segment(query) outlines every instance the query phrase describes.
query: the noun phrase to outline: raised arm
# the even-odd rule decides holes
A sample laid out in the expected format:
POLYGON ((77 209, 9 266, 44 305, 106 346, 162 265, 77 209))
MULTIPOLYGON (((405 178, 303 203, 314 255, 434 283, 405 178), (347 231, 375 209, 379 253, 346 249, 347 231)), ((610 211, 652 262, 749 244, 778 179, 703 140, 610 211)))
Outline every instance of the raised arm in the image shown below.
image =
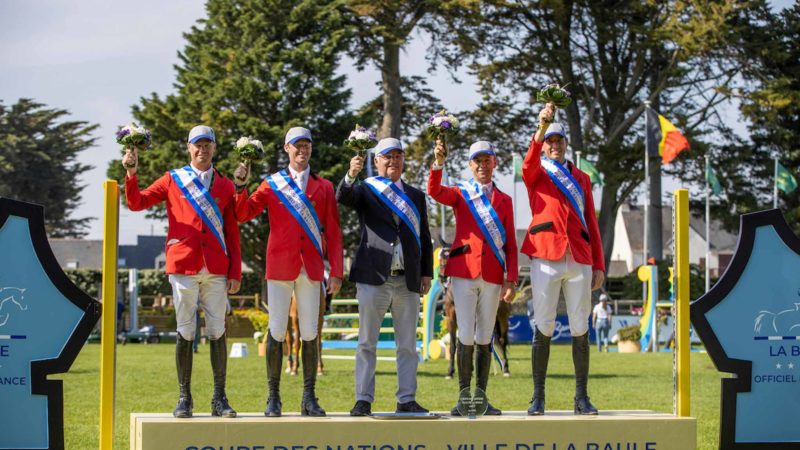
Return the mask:
POLYGON ((169 184, 171 180, 169 173, 166 173, 142 192, 139 188, 137 175, 134 173, 125 177, 125 192, 128 209, 132 211, 139 211, 147 209, 158 203, 166 200, 169 184))
POLYGON ((524 183, 529 186, 537 182, 542 173, 541 166, 541 153, 544 140, 544 135, 550 123, 552 123, 555 113, 555 106, 549 103, 539 112, 539 124, 536 132, 532 138, 526 155, 523 162, 522 171, 522 175, 524 183))
POLYGON ((271 191, 271 187, 267 181, 263 181, 254 193, 248 197, 248 193, 246 188, 235 194, 236 210, 235 208, 236 217, 239 222, 245 222, 252 219, 263 211, 267 207, 271 191))
POLYGON ((346 206, 356 209, 358 208, 361 202, 361 191, 356 186, 356 178, 363 168, 364 160, 365 158, 357 155, 352 158, 350 162, 350 167, 347 173, 340 182, 336 191, 336 198, 338 202, 346 206))
POLYGON ((438 202, 448 206, 454 206, 458 203, 460 196, 458 188, 442 185, 441 181, 443 174, 443 169, 432 167, 430 171, 428 182, 428 193, 432 198, 438 202))

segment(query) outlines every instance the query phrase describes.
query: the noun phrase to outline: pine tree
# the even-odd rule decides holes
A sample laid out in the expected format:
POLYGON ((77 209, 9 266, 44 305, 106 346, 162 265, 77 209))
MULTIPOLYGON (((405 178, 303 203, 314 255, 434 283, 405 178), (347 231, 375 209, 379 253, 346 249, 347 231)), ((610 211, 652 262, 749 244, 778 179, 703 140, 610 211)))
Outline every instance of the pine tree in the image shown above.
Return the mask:
POLYGON ((67 110, 51 109, 30 99, 23 98, 10 107, 0 104, 0 196, 39 204, 44 207, 46 229, 49 237, 83 237, 87 232, 89 218, 74 218, 70 217, 81 201, 81 191, 86 186, 76 182, 82 174, 93 167, 77 162, 78 154, 94 145, 96 138, 91 136, 97 126, 81 121, 61 121, 69 114, 67 110))
MULTIPOLYGON (((340 11, 327 1, 308 0, 209 0, 206 5, 207 16, 185 33, 186 46, 179 54, 181 63, 176 66, 176 93, 163 98, 154 93, 133 108, 135 118, 153 133, 154 148, 140 156, 139 184, 151 183, 169 169, 183 165, 188 161, 185 141, 192 126, 203 123, 214 128, 217 135, 217 153, 213 164, 229 178, 239 161, 233 146, 240 136, 250 136, 262 140, 267 155, 261 166, 253 166, 249 191, 253 192, 263 176, 285 167, 287 160, 283 147, 285 133, 291 126, 304 126, 310 129, 314 137, 311 169, 336 184, 348 167, 351 156, 341 145, 357 119, 347 110, 351 92, 345 88, 345 76, 336 74, 347 31, 340 11)), ((243 261, 258 272, 263 271, 266 244, 269 228, 265 213, 252 221, 240 225, 243 261)), ((119 160, 110 163, 109 176, 121 180, 125 176, 119 160)), ((164 217, 163 207, 151 214, 164 217)))

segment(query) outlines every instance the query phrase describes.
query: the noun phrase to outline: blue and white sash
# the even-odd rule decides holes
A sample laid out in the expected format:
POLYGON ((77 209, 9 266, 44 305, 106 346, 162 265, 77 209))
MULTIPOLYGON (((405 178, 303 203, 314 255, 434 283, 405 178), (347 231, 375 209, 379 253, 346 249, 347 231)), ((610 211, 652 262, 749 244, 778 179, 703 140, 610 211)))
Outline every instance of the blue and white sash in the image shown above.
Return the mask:
POLYGON ((272 189, 286 208, 299 224, 306 234, 310 239, 321 257, 323 256, 322 241, 322 227, 315 210, 309 199, 288 173, 286 169, 266 177, 266 180, 272 189))
POLYGON ((227 256, 227 250, 224 238, 224 224, 223 217, 215 201, 206 187, 202 184, 197 173, 196 174, 189 164, 182 168, 170 170, 170 174, 173 179, 202 221, 209 227, 227 256))
POLYGON ((502 223, 487 197, 479 185, 473 179, 468 182, 462 182, 458 183, 459 189, 484 237, 489 244, 495 256, 505 271, 506 268, 504 246, 506 242, 506 233, 502 223))
POLYGON ((364 183, 376 194, 378 198, 392 210, 408 227, 413 233, 417 243, 421 247, 420 234, 421 218, 420 214, 412 200, 399 188, 390 180, 381 176, 375 176, 364 179, 364 183))
POLYGON ((556 161, 546 158, 541 158, 542 167, 543 167, 553 182, 569 201, 575 211, 580 219, 584 228, 588 233, 588 228, 584 216, 585 204, 584 193, 578 182, 565 167, 556 161))

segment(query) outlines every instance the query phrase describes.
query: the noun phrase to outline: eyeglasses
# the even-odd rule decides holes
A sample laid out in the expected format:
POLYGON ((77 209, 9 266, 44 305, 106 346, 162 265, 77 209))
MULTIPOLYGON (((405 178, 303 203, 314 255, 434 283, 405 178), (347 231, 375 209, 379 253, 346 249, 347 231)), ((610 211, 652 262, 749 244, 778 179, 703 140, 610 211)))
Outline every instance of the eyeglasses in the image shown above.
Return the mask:
POLYGON ((398 153, 394 155, 387 154, 383 154, 379 155, 379 157, 385 160, 394 160, 398 161, 404 159, 404 154, 402 153, 398 153))

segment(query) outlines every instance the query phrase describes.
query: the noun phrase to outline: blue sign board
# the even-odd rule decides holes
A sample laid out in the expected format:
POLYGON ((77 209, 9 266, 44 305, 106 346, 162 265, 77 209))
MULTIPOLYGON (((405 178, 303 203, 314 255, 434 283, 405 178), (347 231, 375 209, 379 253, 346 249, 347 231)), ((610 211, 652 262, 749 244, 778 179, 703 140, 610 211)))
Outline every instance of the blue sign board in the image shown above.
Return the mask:
POLYGON ((718 370, 736 375, 732 378, 722 378, 722 403, 720 435, 720 449, 779 449, 798 448, 800 432, 795 414, 800 408, 800 240, 791 230, 778 209, 742 215, 738 245, 728 270, 711 290, 691 305, 691 321, 718 370))
POLYGON ((42 206, 0 198, 0 400, 0 449, 63 449, 63 401, 62 380, 47 380, 48 375, 67 372, 100 315, 100 305, 71 282, 60 268, 49 246, 45 232, 42 206))

